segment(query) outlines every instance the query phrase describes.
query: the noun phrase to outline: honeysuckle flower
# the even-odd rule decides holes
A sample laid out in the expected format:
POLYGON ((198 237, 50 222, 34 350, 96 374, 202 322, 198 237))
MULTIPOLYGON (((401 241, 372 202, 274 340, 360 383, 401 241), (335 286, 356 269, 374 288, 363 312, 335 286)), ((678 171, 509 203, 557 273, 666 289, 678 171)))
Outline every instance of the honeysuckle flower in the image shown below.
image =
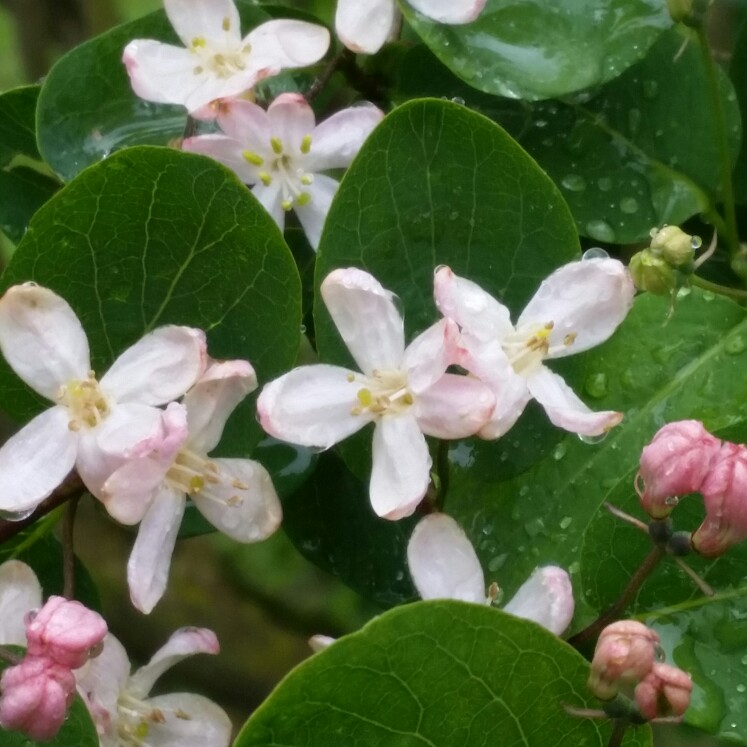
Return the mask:
MULTIPOLYGON (((391 38, 398 28, 401 21, 400 13, 396 6, 395 0, 338 0, 335 21, 336 32, 341 42, 350 50, 360 53, 372 54, 376 52, 391 38)), ((410 5, 425 16, 440 23, 453 25, 466 24, 476 19, 484 7, 486 0, 408 0, 410 5)))
POLYGON ((214 459, 207 456, 219 443, 226 421, 235 408, 257 385, 255 371, 246 360, 211 362, 202 378, 186 394, 182 404, 171 403, 163 414, 164 431, 161 438, 139 445, 129 460, 109 477, 103 488, 107 509, 116 519, 125 524, 141 523, 128 565, 128 580, 133 604, 144 613, 150 612, 164 593, 167 583, 171 558, 188 495, 204 516, 223 533, 240 542, 256 542, 271 535, 280 524, 282 513, 280 503, 269 475, 262 465, 250 459, 214 459))
POLYGON ((11 645, 26 646, 26 629, 25 618, 27 613, 42 606, 42 590, 35 573, 28 565, 20 561, 12 559, 0 564, 0 645, 11 645))
POLYGON ((588 436, 601 435, 622 420, 622 413, 610 411, 592 412, 575 394, 562 378, 544 365, 544 360, 562 357, 589 349, 607 340, 623 320, 631 307, 635 289, 625 268, 617 259, 595 258, 570 263, 558 269, 545 279, 520 316, 515 326, 511 323, 509 310, 472 281, 457 276, 447 267, 440 267, 435 274, 434 287, 436 303, 443 315, 457 322, 462 331, 462 345, 466 352, 463 366, 494 389, 497 404, 491 420, 479 435, 484 438, 496 438, 508 431, 520 415, 529 399, 534 398, 542 405, 552 423, 570 432, 588 436))
POLYGON ((135 94, 148 101, 185 106, 190 113, 198 112, 214 100, 233 97, 250 90, 259 80, 278 74, 282 69, 299 68, 315 63, 326 54, 329 44, 329 32, 322 26, 295 20, 273 20, 259 26, 242 38, 239 14, 232 0, 164 0, 165 9, 172 26, 186 47, 179 47, 154 40, 142 39, 132 40, 124 49, 123 59, 135 94))
POLYGON ((691 676, 679 668, 660 662, 655 662, 650 671, 634 689, 634 699, 641 713, 646 719, 651 720, 658 718, 677 717, 683 715, 689 706, 693 684, 691 676))
POLYGON ((322 298, 340 334, 362 373, 326 364, 300 366, 265 386, 258 400, 259 421, 270 435, 294 443, 325 450, 373 421, 373 467, 370 482, 370 498, 375 513, 394 520, 411 514, 426 492, 430 478, 431 460, 424 434, 446 439, 463 438, 482 428, 495 404, 489 388, 471 377, 444 373, 458 355, 454 345, 458 332, 454 323, 444 319, 426 330, 405 349, 403 321, 391 293, 367 272, 353 268, 333 270, 321 284, 322 298))
POLYGON ((169 640, 152 658, 149 663, 131 674, 129 659, 121 643, 111 634, 106 637, 101 655, 76 672, 78 690, 86 703, 99 733, 101 747, 121 747, 125 745, 157 745, 161 747, 227 747, 231 737, 231 723, 225 712, 213 702, 196 694, 178 693, 148 697, 155 682, 165 671, 187 657, 197 653, 218 654, 219 646, 215 635, 211 630, 195 628, 182 628, 174 633, 169 640))
POLYGON ((283 231, 286 211, 294 209, 313 248, 317 248, 329 207, 339 185, 336 180, 319 172, 348 167, 368 136, 384 116, 382 111, 371 104, 364 104, 342 110, 318 125, 311 107, 300 94, 286 93, 275 99, 266 111, 252 102, 239 100, 221 107, 217 120, 223 134, 203 135, 185 139, 183 149, 212 157, 227 166, 245 183, 252 186, 253 193, 283 231))
MULTIPOLYGON (((434 513, 426 516, 417 524, 408 543, 407 554, 409 572, 422 599, 455 599, 482 604, 492 602, 492 595, 487 595, 484 574, 472 544, 454 519, 443 513, 434 513)), ((536 568, 503 609, 517 617, 534 621, 557 635, 561 635, 570 624, 575 607, 570 579, 566 571, 554 566, 536 568)))
POLYGON ((30 511, 57 487, 74 466, 89 491, 99 497, 104 480, 124 461, 128 447, 151 436, 159 426, 162 411, 155 407, 181 396, 201 376, 205 363, 205 337, 201 331, 186 327, 168 326, 157 328, 120 355, 99 382, 91 368, 88 341, 79 320, 67 302, 51 291, 31 282, 9 288, 0 300, 0 349, 11 368, 32 389, 53 402, 54 406, 34 418, 0 449, 0 510, 18 515, 30 511))

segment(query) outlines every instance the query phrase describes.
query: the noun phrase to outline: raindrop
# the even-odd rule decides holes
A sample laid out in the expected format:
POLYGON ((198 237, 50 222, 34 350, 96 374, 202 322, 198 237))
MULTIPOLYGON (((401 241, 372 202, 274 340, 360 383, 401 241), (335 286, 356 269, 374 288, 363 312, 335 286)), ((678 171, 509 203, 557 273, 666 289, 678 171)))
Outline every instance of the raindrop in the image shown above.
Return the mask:
POLYGON ((653 99, 657 96, 658 92, 658 82, 654 80, 648 80, 643 82, 643 93, 645 98, 649 99, 653 99))
POLYGON ((710 291, 703 291, 702 296, 703 300, 707 302, 713 301, 716 297, 716 294, 710 291))
POLYGON ((35 507, 32 507, 26 510, 14 512, 15 511, 10 511, 0 510, 0 519, 12 522, 21 521, 29 517, 34 511, 35 507))
POLYGON ((736 687, 737 692, 742 693, 744 693, 747 689, 747 687, 744 686, 746 685, 739 683, 736 687))
POLYGON ((599 219, 589 221, 586 225, 586 234, 590 237, 597 240, 607 242, 614 242, 616 237, 613 229, 606 221, 599 219))
POLYGON ((601 259, 606 259, 610 257, 607 251, 600 247, 592 247, 584 252, 582 256, 582 260, 601 259))
POLYGON ((690 245, 693 250, 695 250, 699 249, 702 245, 702 239, 698 236, 692 236, 691 238, 690 245))
POLYGON ((565 442, 559 442, 555 447, 552 453, 553 460, 560 461, 566 455, 567 449, 565 442))
POLYGON ((597 372, 589 375, 586 379, 584 384, 584 388, 587 394, 594 398, 599 399, 607 395, 608 391, 608 380, 607 375, 603 372, 597 372))
POLYGON ((728 339, 724 346, 725 352, 729 355, 734 355, 742 353, 746 347, 744 338, 740 335, 728 339))
POLYGON ((746 654, 742 656, 740 661, 741 661, 742 664, 747 666, 747 654, 746 654))
POLYGON ((542 128, 546 126, 548 124, 546 120, 539 119, 534 121, 534 126, 538 128, 542 128))
POLYGON ((452 97, 451 100, 454 103, 463 106, 465 105, 465 101, 463 98, 459 97, 452 97))
POLYGON ((581 192, 585 190, 587 186, 586 180, 583 176, 576 174, 568 174, 562 178, 561 185, 569 191, 577 192, 581 192))
POLYGON ((589 444, 597 444, 603 441, 606 438, 607 434, 606 432, 598 435, 590 435, 578 434, 578 438, 584 443, 589 444))
POLYGON ((607 177, 603 177, 598 179, 597 183, 598 187, 601 191, 609 191, 612 187, 612 180, 607 177))
POLYGON ((631 133, 634 134, 636 133, 639 127, 641 119, 641 114, 640 110, 636 109, 631 109, 628 113, 628 125, 631 133))
POLYGON ((538 517, 534 518, 524 524, 525 530, 530 537, 534 537, 541 533, 544 529, 544 523, 542 519, 538 517))
POLYGON ((560 528, 564 530, 568 528, 572 522, 572 517, 568 516, 561 518, 560 524, 560 528))
POLYGON ((633 214, 637 212, 639 207, 638 201, 633 197, 628 197, 621 199, 619 204, 621 212, 628 214, 633 214))
POLYGON ((505 563, 508 557, 508 554, 503 554, 494 558, 488 562, 488 570, 491 572, 495 572, 499 570, 505 563))
POLYGON ((671 506, 673 507, 678 505, 679 501, 679 497, 677 496, 670 496, 666 497, 664 502, 666 506, 671 506))
POLYGON ((529 486, 525 485, 524 484, 519 491, 519 496, 524 497, 529 493, 529 486))
POLYGON ((580 570, 580 566, 581 568, 580 562, 576 561, 573 561, 568 567, 568 571, 570 575, 574 575, 578 573, 580 570))

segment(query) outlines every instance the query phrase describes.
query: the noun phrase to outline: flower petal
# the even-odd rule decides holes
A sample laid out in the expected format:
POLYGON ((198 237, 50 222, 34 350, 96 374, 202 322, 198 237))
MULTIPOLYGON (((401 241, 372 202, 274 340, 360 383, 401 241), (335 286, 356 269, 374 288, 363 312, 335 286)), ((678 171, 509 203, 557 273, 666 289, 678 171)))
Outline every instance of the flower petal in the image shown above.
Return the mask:
POLYGON ((399 369, 404 353, 404 323, 395 303, 395 296, 387 290, 369 273, 355 268, 333 270, 321 283, 321 294, 327 308, 340 334, 356 362, 365 374, 371 375, 375 369, 399 369))
POLYGON ((599 344, 608 339, 624 319, 632 305, 635 289, 627 269, 618 260, 598 258, 569 263, 558 269, 542 282, 539 289, 522 313, 517 323, 517 328, 550 323, 554 325, 549 337, 550 350, 549 357, 561 357, 586 350, 599 344))
POLYGON ((74 466, 79 444, 78 436, 68 428, 69 414, 67 408, 56 406, 41 413, 7 441, 0 449, 0 510, 12 514, 24 514, 32 510, 59 485, 74 466))
POLYGON ((236 541, 247 543, 260 541, 268 537, 279 527, 282 517, 281 505, 269 474, 260 463, 247 459, 213 459, 213 463, 218 467, 221 483, 210 487, 209 491, 192 496, 193 503, 207 519, 219 530, 236 541))
POLYGON ((591 436, 602 435, 623 420, 623 413, 612 411, 595 412, 589 409, 575 394, 562 378, 544 366, 540 366, 537 371, 526 379, 526 383, 532 396, 541 404, 553 424, 568 431, 582 435, 591 436))
POLYGON ((204 39, 208 46, 220 49, 238 45, 241 39, 240 20, 238 11, 233 0, 164 0, 165 11, 174 29, 187 48, 192 47, 194 39, 204 39))
POLYGON ((114 396, 118 402, 137 402, 143 404, 160 405, 181 397, 197 380, 204 371, 206 363, 206 345, 204 332, 184 326, 169 325, 161 327, 146 335, 120 355, 100 382, 102 389, 114 396))
POLYGON ((335 179, 321 174, 315 174, 313 183, 305 188, 311 199, 305 204, 294 203, 294 210, 302 226, 312 248, 317 250, 328 212, 339 185, 335 179))
POLYGON ((34 283, 27 283, 10 287, 0 299, 0 348, 7 362, 19 377, 36 391, 52 401, 56 401, 60 385, 72 379, 85 380, 90 369, 89 347, 85 333, 75 313, 65 300, 53 292, 34 283))
POLYGON ((553 566, 548 566, 535 569, 529 578, 519 589, 511 600, 504 606, 504 610, 518 617, 531 620, 541 625, 556 635, 562 635, 572 620, 575 606, 570 578, 563 569, 553 566))
POLYGON ((267 112, 255 103, 242 99, 238 99, 227 102, 218 109, 217 121, 224 134, 238 142, 244 147, 264 159, 272 157, 270 140, 273 134, 267 112))
POLYGON ((294 156, 301 152, 302 141, 304 137, 311 135, 315 127, 315 116, 313 110, 302 94, 294 93, 282 93, 270 105, 267 110, 272 136, 279 139, 284 153, 294 156))
POLYGON ((12 559, 0 564, 0 645, 10 645, 27 646, 24 617, 29 611, 37 609, 42 606, 42 589, 35 573, 31 567, 20 561, 12 559))
POLYGON ((378 124, 382 121, 384 114, 379 108, 367 102, 340 111, 320 123, 313 132, 311 149, 304 163, 305 169, 315 172, 338 168, 346 168, 350 165, 367 138, 378 124))
POLYGON ((243 156, 244 149, 238 141, 224 135, 214 134, 208 134, 185 139, 182 144, 182 150, 192 152, 210 157, 232 170, 240 180, 246 184, 253 185, 259 180, 257 167, 249 163, 243 156))
POLYGON ((254 29, 246 38, 252 49, 250 59, 254 67, 264 72, 260 77, 276 74, 281 68, 295 68, 308 66, 320 60, 327 52, 330 41, 329 31, 321 25, 294 20, 279 19, 267 22, 254 29))
POLYGON ((255 197, 270 215, 279 228, 281 232, 284 230, 285 222, 285 212, 282 208, 282 182, 276 178, 267 186, 261 183, 256 184, 252 189, 252 193, 255 197))
POLYGON ((171 559, 186 503, 184 494, 163 485, 154 498, 140 524, 138 534, 127 565, 127 574, 131 600, 137 609, 146 614, 150 613, 164 593, 167 585, 171 559))
POLYGON ((461 351, 457 344, 459 333, 456 325, 451 319, 441 319, 419 335, 409 344, 404 352, 402 366, 407 371, 408 387, 414 392, 419 394, 437 382, 441 378, 448 367, 453 364, 461 363, 461 351))
POLYGON ((335 21, 335 28, 338 38, 349 49, 358 53, 374 54, 378 51, 397 29, 399 22, 399 13, 393 0, 368 0, 364 4, 359 0, 338 0, 335 21))
POLYGON ((373 463, 370 484, 370 498, 373 509, 378 516, 393 520, 411 515, 426 493, 430 480, 430 470, 432 463, 425 439, 414 417, 407 413, 399 416, 384 416, 376 422, 373 440, 373 463))
POLYGON ((470 23, 476 19, 484 8, 486 0, 409 0, 409 4, 421 13, 431 19, 443 24, 450 24, 454 25, 470 23))
POLYGON ((443 513, 435 513, 424 517, 416 526, 407 545, 407 558, 410 574, 422 599, 454 599, 483 604, 487 601, 484 574, 472 544, 455 520, 443 513))
POLYGON ((356 374, 341 367, 319 364, 296 368, 265 386, 260 395, 257 404, 261 425, 267 433, 282 440, 307 446, 326 449, 355 432, 368 423, 371 418, 367 413, 352 415, 351 410, 358 404, 357 393, 361 387, 360 383, 350 379, 356 374))

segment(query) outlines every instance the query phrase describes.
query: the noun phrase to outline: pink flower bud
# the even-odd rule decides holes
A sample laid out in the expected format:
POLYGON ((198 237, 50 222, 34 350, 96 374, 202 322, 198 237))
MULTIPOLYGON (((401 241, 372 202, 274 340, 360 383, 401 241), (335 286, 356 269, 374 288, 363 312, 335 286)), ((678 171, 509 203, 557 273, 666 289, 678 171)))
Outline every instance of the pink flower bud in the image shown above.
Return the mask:
POLYGON ((59 664, 71 669, 78 669, 88 660, 92 649, 97 648, 107 634, 107 624, 99 614, 90 610, 77 601, 70 601, 60 596, 52 596, 32 619, 27 622, 26 633, 28 644, 28 656, 48 656, 59 664))
POLYGON ((0 723, 5 729, 21 731, 35 741, 46 741, 55 736, 62 725, 75 694, 76 682, 71 670, 46 657, 27 656, 20 663, 5 670, 0 681, 0 723))
POLYGON ((718 453, 721 442, 705 430, 700 421, 686 420, 667 424, 657 432, 651 442, 642 451, 638 476, 643 480, 644 489, 639 493, 643 509, 654 519, 666 518, 677 504, 678 496, 698 491, 710 467, 711 463, 718 453))
POLYGON ((705 556, 712 557, 719 556, 734 544, 747 538, 747 448, 741 445, 725 442, 701 486, 700 490, 704 497, 706 512, 706 517, 701 525, 692 536, 692 543, 695 550, 705 556))
POLYGON ((594 695, 603 700, 612 699, 622 687, 629 687, 638 682, 650 672, 656 659, 659 636, 640 622, 629 620, 622 620, 609 625, 603 629, 598 640, 591 666, 591 671, 587 685, 594 695))
POLYGON ((660 717, 681 716, 689 706, 693 685, 690 676, 682 670, 673 666, 658 662, 653 665, 652 671, 635 687, 634 695, 636 703, 642 715, 649 720, 660 717))

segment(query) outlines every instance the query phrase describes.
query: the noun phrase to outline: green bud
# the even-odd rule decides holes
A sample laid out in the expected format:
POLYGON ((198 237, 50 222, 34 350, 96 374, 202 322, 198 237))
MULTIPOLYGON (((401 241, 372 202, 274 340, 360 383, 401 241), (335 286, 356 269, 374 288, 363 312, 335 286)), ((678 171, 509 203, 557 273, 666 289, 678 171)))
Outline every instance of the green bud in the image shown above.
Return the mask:
POLYGON ((668 263, 676 267, 682 267, 693 263, 695 251, 702 243, 699 237, 689 235, 676 226, 665 226, 660 229, 651 232, 652 239, 650 248, 653 253, 662 257, 668 263))
POLYGON ((670 264, 662 257, 656 255, 647 249, 637 253, 630 259, 629 270, 635 286, 639 289, 659 295, 668 295, 680 286, 678 274, 670 264))

